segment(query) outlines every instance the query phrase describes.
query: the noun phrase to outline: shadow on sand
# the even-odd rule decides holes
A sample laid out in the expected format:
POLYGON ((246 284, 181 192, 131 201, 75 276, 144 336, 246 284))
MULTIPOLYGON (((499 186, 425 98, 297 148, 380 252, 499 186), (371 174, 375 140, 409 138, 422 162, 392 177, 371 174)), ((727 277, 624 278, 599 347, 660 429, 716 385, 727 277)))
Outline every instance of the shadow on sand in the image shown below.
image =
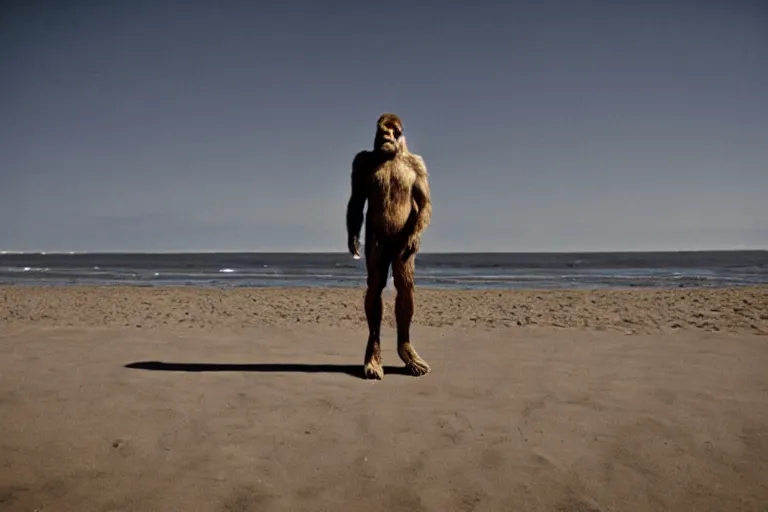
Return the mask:
MULTIPOLYGON (((154 371, 181 372, 244 372, 267 373, 319 373, 344 374, 363 379, 363 365, 319 364, 281 363, 174 363, 155 361, 141 361, 125 364, 125 368, 154 371)), ((408 375, 404 367, 384 366, 384 374, 408 375)))

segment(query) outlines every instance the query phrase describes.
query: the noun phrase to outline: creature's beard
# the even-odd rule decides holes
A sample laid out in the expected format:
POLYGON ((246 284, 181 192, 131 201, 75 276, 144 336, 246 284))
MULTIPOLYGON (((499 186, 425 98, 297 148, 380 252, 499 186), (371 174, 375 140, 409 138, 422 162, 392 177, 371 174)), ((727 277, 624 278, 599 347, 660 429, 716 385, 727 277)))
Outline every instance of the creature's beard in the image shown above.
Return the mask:
POLYGON ((396 143, 389 141, 379 141, 376 148, 379 153, 383 155, 390 156, 394 156, 398 151, 398 146, 396 143))

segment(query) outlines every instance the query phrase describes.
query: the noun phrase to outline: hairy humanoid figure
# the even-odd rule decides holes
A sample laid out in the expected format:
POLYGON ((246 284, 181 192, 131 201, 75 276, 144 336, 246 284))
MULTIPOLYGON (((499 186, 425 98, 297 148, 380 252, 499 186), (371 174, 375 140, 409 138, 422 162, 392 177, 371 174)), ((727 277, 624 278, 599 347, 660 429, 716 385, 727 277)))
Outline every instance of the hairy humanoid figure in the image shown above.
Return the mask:
POLYGON ((365 218, 365 251, 367 278, 365 305, 369 334, 364 361, 364 376, 370 379, 382 379, 383 375, 380 347, 380 333, 382 314, 382 293, 385 287, 390 266, 397 294, 395 302, 398 353, 410 373, 418 377, 431 371, 429 365, 417 354, 410 340, 410 326, 414 311, 414 279, 415 257, 420 247, 421 235, 430 223, 432 209, 426 166, 421 156, 409 152, 403 132, 403 125, 398 116, 386 112, 378 118, 373 151, 361 151, 353 158, 351 180, 351 195, 347 208, 348 248, 351 254, 359 256, 359 236, 363 221, 363 209, 367 200, 368 206, 365 218))

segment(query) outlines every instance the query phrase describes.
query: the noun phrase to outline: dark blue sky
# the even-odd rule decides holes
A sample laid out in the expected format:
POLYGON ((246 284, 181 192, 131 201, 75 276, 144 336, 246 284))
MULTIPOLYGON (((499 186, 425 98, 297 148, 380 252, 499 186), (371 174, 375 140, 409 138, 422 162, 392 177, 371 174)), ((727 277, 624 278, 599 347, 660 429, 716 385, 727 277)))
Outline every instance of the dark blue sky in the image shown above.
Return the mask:
POLYGON ((424 238, 423 251, 633 250, 768 247, 768 2, 731 0, 647 1, 412 2, 80 1, 3 1, 0 11, 0 250, 168 250, 345 251, 344 219, 352 155, 372 144, 375 119, 386 110, 401 115, 411 150, 423 155, 429 168, 434 205, 433 223, 424 238))

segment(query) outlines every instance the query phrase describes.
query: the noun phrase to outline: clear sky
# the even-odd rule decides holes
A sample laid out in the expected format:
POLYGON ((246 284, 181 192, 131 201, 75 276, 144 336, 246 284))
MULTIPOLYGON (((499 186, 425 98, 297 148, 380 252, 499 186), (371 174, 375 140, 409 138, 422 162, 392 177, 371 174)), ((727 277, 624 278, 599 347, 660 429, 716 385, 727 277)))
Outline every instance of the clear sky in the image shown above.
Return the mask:
POLYGON ((169 0, 107 1, 4 0, 0 5, 0 250, 101 250, 346 251, 345 215, 351 159, 357 151, 371 147, 376 117, 387 110, 401 115, 411 150, 421 154, 429 167, 434 206, 433 222, 423 239, 423 251, 543 251, 768 248, 768 2, 759 0, 579 1, 376 2, 287 0, 282 2, 169 0))

